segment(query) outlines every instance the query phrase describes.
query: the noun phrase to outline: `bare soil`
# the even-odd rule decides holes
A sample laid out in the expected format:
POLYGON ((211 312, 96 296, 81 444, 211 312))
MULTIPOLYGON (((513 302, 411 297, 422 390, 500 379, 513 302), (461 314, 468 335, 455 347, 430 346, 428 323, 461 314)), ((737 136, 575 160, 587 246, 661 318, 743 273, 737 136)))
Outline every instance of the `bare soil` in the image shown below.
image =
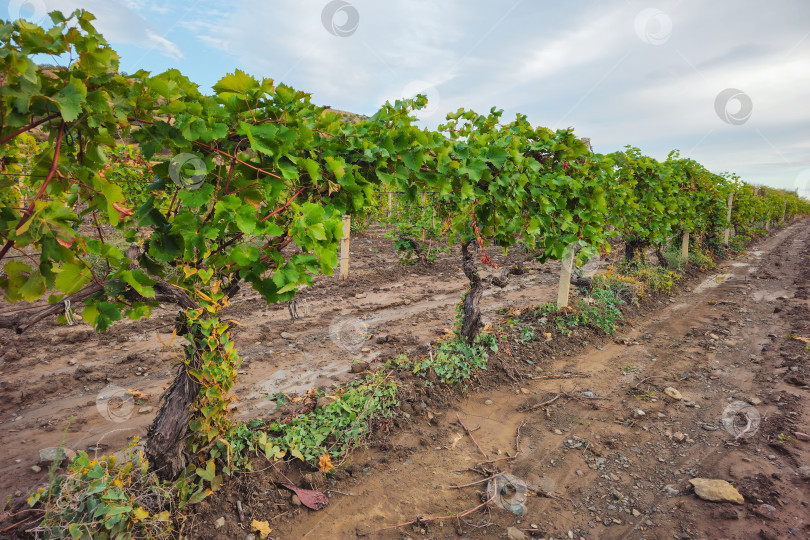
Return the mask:
MULTIPOLYGON (((810 538, 810 481, 799 476, 798 468, 809 463, 810 444, 795 433, 808 433, 808 344, 793 337, 810 337, 810 221, 794 223, 707 274, 693 272, 673 297, 656 297, 627 312, 628 322, 612 339, 586 329, 527 346, 505 342, 485 373, 462 394, 406 378, 402 382, 400 408, 392 419, 379 424, 367 447, 358 450, 330 477, 284 468, 297 485, 321 489, 330 496, 330 505, 317 512, 295 505, 270 464, 257 459, 254 472, 241 475, 195 509, 184 527, 192 538, 247 538, 252 519, 270 521, 272 538, 507 538, 509 526, 532 538, 765 539, 810 538), (527 486, 526 515, 518 516, 491 503, 456 519, 488 500, 487 479, 508 472, 527 486), (695 477, 729 480, 745 498, 744 505, 708 502, 695 497, 688 481, 695 477), (760 415, 760 424, 737 438, 722 422, 738 401, 750 404, 760 415), (664 394, 672 386, 683 395, 679 401, 664 394), (213 522, 222 516, 226 524, 217 530, 213 522), (235 506, 238 500, 246 510, 241 518, 235 506)), ((264 307, 255 294, 242 294, 229 315, 241 324, 235 340, 246 361, 236 390, 241 418, 274 414, 268 395, 346 382, 354 359, 379 363, 401 352, 419 353, 451 324, 453 310, 465 286, 458 253, 445 254, 431 267, 400 267, 378 229, 352 240, 352 277, 346 285, 325 276, 301 293, 298 308, 308 316, 292 322, 285 306, 264 307), (371 337, 361 343, 351 338, 352 332, 371 337)), ((0 412, 0 491, 18 500, 46 477, 32 471, 39 449, 60 444, 79 449, 106 444, 105 452, 123 447, 131 436, 143 435, 176 362, 180 339, 169 345, 173 312, 161 309, 150 321, 120 324, 109 335, 96 336, 83 325, 62 328, 46 321, 25 335, 0 334, 5 352, 13 347, 20 359, 1 361, 0 412), (129 410, 99 410, 97 397, 110 384, 151 395, 129 410)), ((488 289, 483 301, 484 314, 493 321, 496 309, 508 308, 527 325, 538 325, 528 307, 555 299, 559 264, 532 264, 524 276, 512 276, 507 289, 488 289)))

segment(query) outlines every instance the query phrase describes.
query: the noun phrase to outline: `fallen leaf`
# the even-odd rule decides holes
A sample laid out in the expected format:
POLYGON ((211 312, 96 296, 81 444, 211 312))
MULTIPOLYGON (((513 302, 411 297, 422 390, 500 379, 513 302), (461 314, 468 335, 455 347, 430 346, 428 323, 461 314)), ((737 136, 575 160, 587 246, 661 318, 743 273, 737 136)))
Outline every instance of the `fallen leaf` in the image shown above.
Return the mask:
POLYGON ((810 343, 810 338, 798 336, 794 336, 794 339, 807 343, 810 343))
POLYGON ((328 505, 329 501, 328 497, 323 493, 317 490, 310 490, 299 488, 291 484, 285 483, 279 483, 283 486, 292 491, 296 494, 303 505, 313 510, 319 510, 328 505))
POLYGON ((267 538, 272 530, 269 526, 269 521, 258 521, 254 519, 251 524, 251 531, 259 533, 260 538, 267 538))
POLYGON ((326 473, 335 468, 331 461, 331 456, 327 453, 325 453, 319 458, 318 465, 321 472, 326 473))

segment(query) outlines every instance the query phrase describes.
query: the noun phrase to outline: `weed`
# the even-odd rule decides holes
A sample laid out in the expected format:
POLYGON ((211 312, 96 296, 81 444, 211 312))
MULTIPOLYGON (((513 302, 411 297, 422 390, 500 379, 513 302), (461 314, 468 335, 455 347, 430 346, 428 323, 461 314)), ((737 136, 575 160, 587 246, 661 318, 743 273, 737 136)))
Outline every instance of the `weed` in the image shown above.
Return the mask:
POLYGON ((794 443, 798 440, 797 439, 791 436, 787 436, 783 433, 781 433, 777 436, 777 440, 782 444, 786 443, 794 443))
POLYGON ((529 326, 525 326, 520 329, 519 336, 515 339, 520 343, 525 345, 535 339, 535 334, 533 329, 529 326))
POLYGON ((426 378, 431 370, 441 382, 449 385, 469 379, 474 370, 482 370, 486 369, 489 352, 497 352, 498 348, 497 339, 493 334, 481 333, 471 345, 463 339, 458 337, 439 343, 436 351, 431 351, 430 355, 421 359, 413 364, 413 373, 426 378))
POLYGON ((49 487, 40 489, 27 500, 31 507, 42 504, 45 514, 43 520, 32 532, 38 536, 79 539, 104 538, 176 538, 178 533, 175 529, 175 511, 192 501, 188 496, 191 486, 182 480, 167 483, 160 480, 149 468, 142 452, 135 449, 137 438, 123 454, 120 460, 115 456, 106 456, 99 459, 90 459, 87 453, 80 451, 69 466, 65 477, 53 478, 49 487))
POLYGON ((389 416, 393 407, 397 405, 396 396, 396 385, 383 372, 376 372, 362 381, 357 381, 335 393, 335 399, 324 407, 270 424, 265 431, 260 431, 257 445, 268 457, 279 458, 286 454, 317 466, 318 459, 327 454, 336 457, 343 455, 358 445, 363 437, 367 436, 371 428, 371 421, 375 418, 389 416))

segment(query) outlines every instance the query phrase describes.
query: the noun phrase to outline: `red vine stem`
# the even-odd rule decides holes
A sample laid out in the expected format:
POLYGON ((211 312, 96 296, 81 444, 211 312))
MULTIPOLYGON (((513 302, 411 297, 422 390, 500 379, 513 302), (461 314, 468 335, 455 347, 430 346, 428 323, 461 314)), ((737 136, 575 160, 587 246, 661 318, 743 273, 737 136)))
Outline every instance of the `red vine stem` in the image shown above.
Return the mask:
POLYGON ((33 122, 26 126, 20 128, 14 132, 1 139, 0 140, 0 145, 4 144, 13 139, 19 135, 32 129, 44 123, 59 117, 59 114, 54 114, 40 120, 33 122))
MULTIPOLYGON (((295 199, 299 195, 306 189, 306 187, 302 187, 283 205, 266 216, 259 221, 263 222, 287 208, 295 199)), ((244 234, 240 232, 232 238, 217 249, 220 252, 234 243, 238 240, 241 239, 244 234)))
POLYGON ((280 176, 260 168, 243 161, 223 151, 210 146, 198 141, 194 141, 194 144, 204 147, 212 151, 216 152, 236 161, 250 168, 259 172, 278 179, 282 179, 282 177, 280 176))
MULTIPOLYGON (((47 177, 35 196, 32 200, 27 209, 23 214, 15 229, 17 230, 24 225, 33 213, 36 201, 43 196, 48 185, 56 173, 60 151, 64 133, 65 122, 63 120, 60 125, 57 141, 52 164, 47 177)), ((13 245, 14 241, 9 239, 0 252, 0 260, 2 260, 13 245)))

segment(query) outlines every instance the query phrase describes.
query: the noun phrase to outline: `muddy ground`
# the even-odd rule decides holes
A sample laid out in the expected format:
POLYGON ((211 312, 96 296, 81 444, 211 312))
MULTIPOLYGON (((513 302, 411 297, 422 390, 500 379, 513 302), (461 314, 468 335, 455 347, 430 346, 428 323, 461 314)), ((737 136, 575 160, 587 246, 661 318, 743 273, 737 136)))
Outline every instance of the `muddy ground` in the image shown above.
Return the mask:
MULTIPOLYGON (((810 537, 810 484, 806 478, 810 443, 801 439, 810 429, 805 412, 808 398, 807 343, 793 337, 810 337, 810 221, 792 224, 712 272, 691 277, 673 297, 658 297, 629 313, 629 323, 612 340, 586 330, 527 347, 506 344, 491 362, 492 370, 463 396, 405 381, 400 411, 378 429, 368 448, 356 451, 333 478, 295 476, 294 480, 320 488, 331 496, 328 508, 315 512, 293 505, 288 491, 272 487, 273 470, 266 465, 240 478, 196 508, 183 529, 194 538, 247 538, 251 519, 269 520, 273 538, 508 538, 644 538, 773 539, 810 537), (518 516, 492 504, 455 519, 488 500, 486 479, 497 473, 509 473, 527 486, 526 515, 518 516), (746 499, 743 505, 703 501, 693 494, 688 480, 695 477, 729 480, 746 499), (759 413, 759 425, 726 430, 722 420, 741 406, 759 413), (676 387, 683 399, 668 398, 666 387, 676 387), (395 528, 412 520, 449 516, 395 528), (236 510, 237 500, 246 508, 243 520, 236 510), (472 431, 467 435, 458 418, 472 431)), ((265 396, 348 381, 353 358, 380 362, 400 352, 418 352, 447 328, 464 285, 457 254, 446 254, 430 269, 400 267, 378 230, 352 241, 352 279, 344 285, 324 276, 302 294, 298 309, 309 315, 292 323, 285 307, 264 308, 253 294, 243 294, 230 314, 243 324, 235 339, 246 360, 237 390, 241 417, 271 414, 274 406, 265 396)), ((80 325, 66 328, 44 323, 30 335, 0 337, 20 358, 2 363, 0 493, 23 494, 45 478, 31 470, 40 448, 57 445, 64 435, 68 448, 122 447, 132 435, 143 435, 163 387, 168 383, 179 342, 169 343, 173 312, 165 310, 149 321, 119 325, 107 336, 96 336, 80 325), (127 407, 109 410, 103 394, 110 384, 151 395, 127 407)), ((497 308, 520 309, 554 299, 559 265, 534 263, 524 276, 514 276, 506 291, 490 290, 482 302, 491 321, 497 308)))

